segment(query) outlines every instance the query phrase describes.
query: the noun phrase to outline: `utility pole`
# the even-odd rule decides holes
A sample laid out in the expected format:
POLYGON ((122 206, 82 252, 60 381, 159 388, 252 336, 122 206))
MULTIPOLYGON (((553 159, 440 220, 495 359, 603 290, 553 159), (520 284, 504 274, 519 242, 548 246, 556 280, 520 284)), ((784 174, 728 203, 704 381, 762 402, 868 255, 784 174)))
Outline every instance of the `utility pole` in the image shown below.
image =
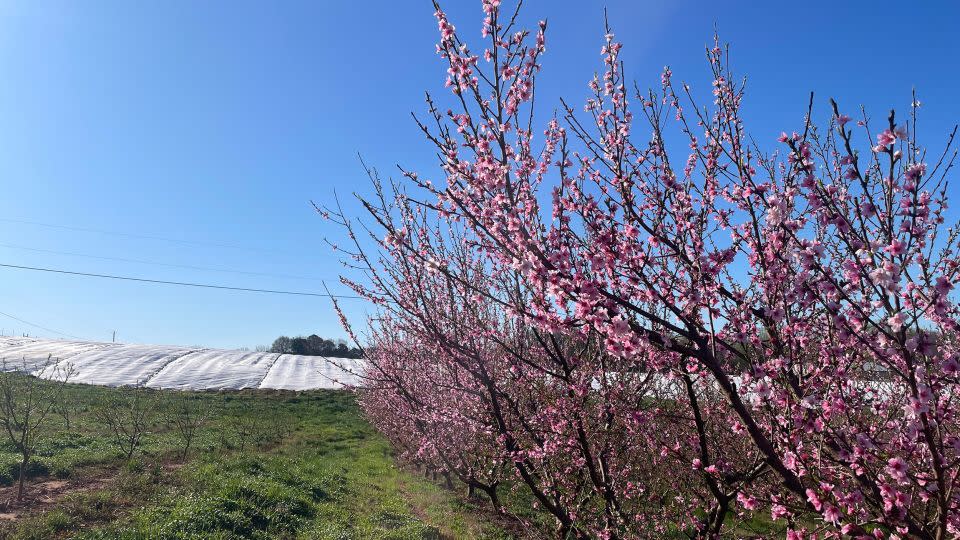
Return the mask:
POLYGON ((116 330, 114 330, 112 336, 112 342, 115 343, 116 334, 116 330))

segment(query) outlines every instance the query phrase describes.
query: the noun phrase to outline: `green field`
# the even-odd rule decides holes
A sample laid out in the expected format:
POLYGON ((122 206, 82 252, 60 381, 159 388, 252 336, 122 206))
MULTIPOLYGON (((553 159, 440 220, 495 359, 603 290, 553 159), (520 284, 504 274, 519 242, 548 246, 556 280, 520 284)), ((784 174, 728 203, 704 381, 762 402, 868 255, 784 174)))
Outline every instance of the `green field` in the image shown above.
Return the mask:
POLYGON ((396 464, 388 444, 363 420, 353 395, 345 391, 286 392, 272 391, 189 393, 140 391, 141 405, 147 402, 149 428, 132 459, 127 460, 100 416, 108 401, 129 399, 135 390, 69 385, 65 390, 66 410, 49 416, 35 456, 29 462, 25 502, 15 502, 19 457, 7 441, 0 445, 0 538, 31 539, 175 539, 208 538, 229 539, 510 538, 485 509, 396 464), (207 416, 189 452, 183 457, 183 442, 172 420, 183 403, 207 416))

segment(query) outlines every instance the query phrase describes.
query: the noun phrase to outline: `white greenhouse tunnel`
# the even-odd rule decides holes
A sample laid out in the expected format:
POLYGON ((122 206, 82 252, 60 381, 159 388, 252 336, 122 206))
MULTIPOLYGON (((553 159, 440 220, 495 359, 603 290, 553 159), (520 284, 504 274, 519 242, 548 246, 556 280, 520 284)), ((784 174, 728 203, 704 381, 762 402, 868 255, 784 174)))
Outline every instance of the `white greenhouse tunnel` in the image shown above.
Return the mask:
POLYGON ((199 390, 276 389, 291 390, 333 389, 358 384, 359 378, 355 375, 362 364, 362 360, 231 350, 205 349, 183 347, 53 340, 22 337, 0 337, 0 357, 3 361, 3 369, 23 371, 45 378, 58 378, 69 369, 71 382, 109 386, 141 385, 152 388, 199 390))

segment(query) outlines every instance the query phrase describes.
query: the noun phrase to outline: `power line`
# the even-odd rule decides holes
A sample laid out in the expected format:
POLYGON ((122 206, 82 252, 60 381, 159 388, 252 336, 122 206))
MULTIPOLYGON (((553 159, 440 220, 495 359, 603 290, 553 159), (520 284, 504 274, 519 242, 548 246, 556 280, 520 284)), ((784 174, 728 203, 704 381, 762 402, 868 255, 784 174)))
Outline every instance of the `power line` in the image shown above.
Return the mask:
POLYGON ((92 277, 150 283, 226 290, 304 296, 350 299, 363 299, 359 296, 343 295, 333 295, 325 293, 317 293, 250 288, 171 281, 102 274, 80 272, 65 270, 6 264, 0 263, 0 267, 34 271, 92 277))
POLYGON ((5 316, 9 318, 20 322, 40 329, 49 332, 71 338, 80 340, 84 340, 84 338, 65 333, 30 322, 10 314, 4 312, 0 312, 0 315, 5 316))
POLYGON ((144 260, 105 256, 93 255, 81 253, 60 251, 9 244, 0 243, 0 247, 43 253, 80 257, 103 260, 161 266, 166 267, 179 268, 195 270, 231 273, 245 275, 291 279, 323 281, 321 278, 257 272, 245 271, 221 268, 199 266, 168 263, 144 260))
MULTIPOLYGON (((199 246, 205 246, 270 253, 280 253, 290 255, 296 253, 280 250, 223 243, 210 242, 172 238, 160 236, 130 233, 91 228, 71 226, 8 218, 0 218, 0 221, 5 222, 65 230, 120 236, 131 238, 144 239, 199 246)), ((300 252, 295 254, 299 256, 303 256, 300 252)))

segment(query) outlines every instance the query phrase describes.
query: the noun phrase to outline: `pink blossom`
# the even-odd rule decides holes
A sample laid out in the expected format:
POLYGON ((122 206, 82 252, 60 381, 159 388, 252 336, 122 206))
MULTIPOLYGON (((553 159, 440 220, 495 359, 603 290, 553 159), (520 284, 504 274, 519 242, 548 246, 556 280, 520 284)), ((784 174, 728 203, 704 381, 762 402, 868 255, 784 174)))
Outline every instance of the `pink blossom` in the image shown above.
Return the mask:
POLYGON ((893 131, 888 129, 883 131, 877 135, 877 145, 872 149, 876 152, 881 152, 886 150, 888 146, 893 144, 897 141, 897 137, 893 131))
POLYGON ((823 515, 824 519, 828 522, 835 524, 839 523, 841 515, 839 509, 833 505, 828 505, 824 508, 823 515))
POLYGON ((922 163, 916 163, 911 165, 907 168, 905 172, 905 176, 906 180, 916 183, 919 179, 926 171, 926 164, 922 163))
POLYGON ((896 458, 889 458, 887 466, 887 471, 895 480, 902 481, 906 479, 907 466, 904 460, 898 457, 896 458))
POLYGON ((738 501, 746 510, 751 511, 757 509, 758 506, 757 501, 754 497, 745 494, 741 492, 737 496, 738 501))
POLYGON ((883 249, 884 251, 893 256, 898 256, 904 254, 906 249, 906 243, 900 240, 896 240, 883 249))
POLYGON ((899 332, 902 328, 904 324, 904 317, 902 312, 898 312, 892 316, 887 319, 887 323, 890 327, 893 332, 899 332))
POLYGON ((956 356, 949 356, 943 363, 942 368, 945 374, 950 375, 956 375, 960 370, 960 362, 956 356))

